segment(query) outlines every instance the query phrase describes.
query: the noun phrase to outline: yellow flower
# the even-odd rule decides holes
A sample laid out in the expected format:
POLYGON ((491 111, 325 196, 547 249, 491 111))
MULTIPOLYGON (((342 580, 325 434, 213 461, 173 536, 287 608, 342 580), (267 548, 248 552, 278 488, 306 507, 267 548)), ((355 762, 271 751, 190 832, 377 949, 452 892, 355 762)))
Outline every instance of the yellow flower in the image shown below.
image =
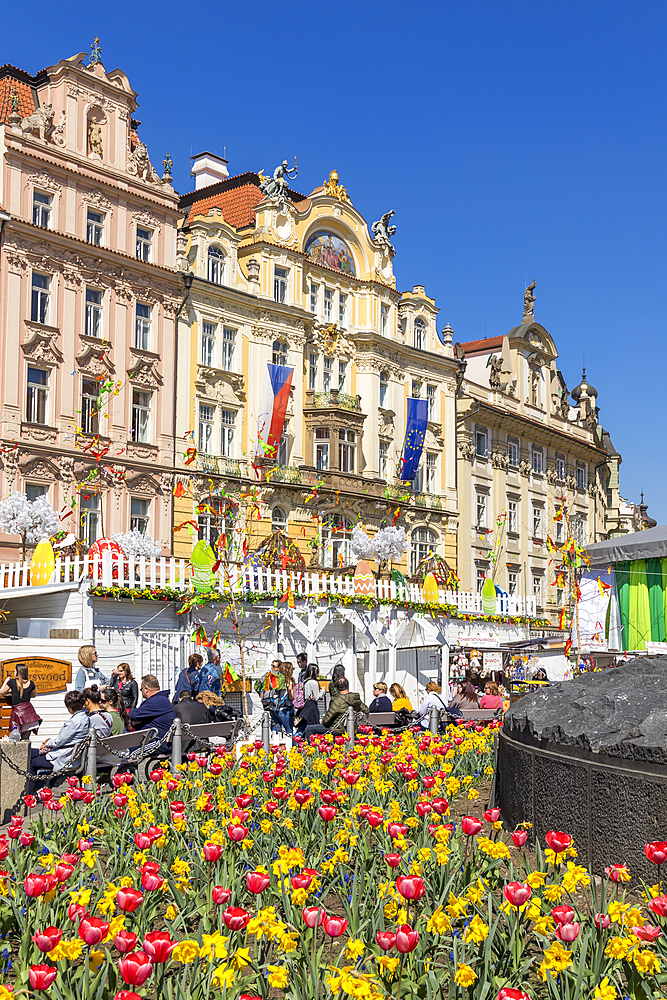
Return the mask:
POLYGON ((541 902, 539 897, 533 896, 530 901, 525 911, 525 915, 528 920, 534 921, 538 920, 541 915, 541 902))
POLYGON ((230 988, 233 984, 235 976, 233 970, 226 965, 222 965, 215 970, 211 978, 212 983, 222 989, 225 987, 230 988))
POLYGON ((532 889, 540 888, 545 882, 548 875, 546 872, 534 871, 527 876, 526 880, 527 884, 531 886, 532 889))
POLYGON ((608 909, 608 914, 613 924, 614 923, 618 922, 623 923, 625 922, 625 915, 629 909, 629 905, 616 900, 610 902, 608 909))
POLYGON ((545 899, 552 903, 559 903, 563 893, 563 886, 555 884, 546 886, 544 888, 543 894, 545 899))
POLYGON ((250 953, 248 948, 239 948, 232 957, 230 965, 233 969, 238 970, 251 963, 250 953))
POLYGON ((277 935, 277 940, 282 951, 286 954, 292 953, 296 950, 298 941, 298 932, 294 931, 290 932, 284 932, 277 935))
POLYGON ((544 963, 549 970, 558 973, 569 967, 572 963, 572 953, 566 950, 559 941, 554 941, 550 949, 544 952, 544 963))
POLYGON ((177 944, 172 953, 171 958, 176 961, 186 964, 190 963, 200 955, 200 948, 198 942, 194 940, 183 940, 177 944))
POLYGON ((174 920, 178 914, 178 909, 174 904, 170 904, 167 908, 165 915, 166 920, 174 920))
POLYGON ((203 933, 203 944, 200 950, 201 957, 206 957, 211 959, 216 958, 223 959, 227 957, 227 953, 226 942, 229 938, 223 938, 219 932, 209 935, 203 933))
POLYGON ((615 959, 624 959, 630 950, 634 949, 636 942, 634 939, 615 936, 610 939, 605 950, 606 956, 615 959))
POLYGON ((448 903, 446 909, 448 914, 455 919, 465 914, 467 908, 468 902, 466 899, 456 897, 450 892, 448 903))
POLYGON ((105 959, 105 952, 101 950, 92 950, 89 956, 89 963, 90 967, 93 971, 97 971, 105 959))
POLYGON ((83 941, 77 938, 70 941, 62 940, 59 943, 49 954, 50 961, 76 960, 81 956, 83 949, 83 941))
POLYGON ((590 885, 590 877, 584 866, 576 865, 573 862, 567 861, 567 871, 563 874, 562 883, 565 890, 570 893, 575 891, 579 885, 586 886, 590 885))
POLYGON ((268 978, 268 982, 269 986, 279 989, 284 989, 288 982, 288 969, 282 966, 272 965, 268 965, 267 969, 269 973, 268 978))
POLYGON ((471 941, 478 944, 483 942, 487 937, 489 932, 489 928, 481 919, 478 915, 475 915, 466 929, 464 933, 464 941, 471 941))
POLYGON ((358 939, 350 939, 347 944, 346 949, 346 955, 351 961, 356 962, 357 959, 363 955, 366 949, 364 942, 358 939))
POLYGON ((477 789, 471 788, 473 789, 470 789, 467 796, 469 800, 475 800, 479 798, 479 792, 477 789))
POLYGON ((303 907, 307 899, 308 894, 308 890, 304 888, 298 888, 293 890, 291 896, 292 902, 295 906, 299 907, 303 907))
POLYGON ((6 986, 0 986, 0 1000, 14 1000, 14 993, 10 991, 6 986))
POLYGON ((477 978, 477 975, 471 967, 460 963, 455 974, 455 980, 457 984, 463 987, 468 987, 472 985, 477 978))
POLYGON ((605 977, 596 988, 593 995, 595 1000, 615 1000, 616 996, 616 991, 613 986, 609 982, 608 977, 605 977))
POLYGON ((376 961, 379 967, 387 974, 389 979, 393 978, 400 961, 398 958, 393 958, 386 955, 383 955, 376 958, 376 961))
POLYGON ((633 961, 637 969, 641 975, 654 975, 660 972, 660 966, 656 956, 652 951, 645 950, 636 952, 633 957, 633 961))
POLYGON ((546 914, 535 920, 533 928, 535 933, 541 936, 548 937, 552 932, 554 928, 554 921, 550 914, 546 914))
POLYGON ((82 890, 70 890, 69 892, 70 898, 72 903, 86 907, 89 905, 91 896, 91 889, 84 889, 82 890))

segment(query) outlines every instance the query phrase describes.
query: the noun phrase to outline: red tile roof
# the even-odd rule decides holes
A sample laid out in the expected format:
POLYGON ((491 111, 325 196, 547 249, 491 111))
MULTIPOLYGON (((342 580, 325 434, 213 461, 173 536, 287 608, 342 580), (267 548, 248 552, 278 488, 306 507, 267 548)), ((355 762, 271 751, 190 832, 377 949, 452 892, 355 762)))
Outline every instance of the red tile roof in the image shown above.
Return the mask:
POLYGON ((35 111, 35 103, 30 85, 9 75, 6 75, 0 79, 0 124, 8 124, 11 111, 11 95, 14 90, 19 98, 19 105, 18 112, 22 118, 29 116, 35 111))
POLYGON ((467 354, 481 352, 495 348, 502 347, 503 337, 499 336, 500 337, 494 337, 462 343, 460 345, 466 355, 467 354))
MULTIPOLYGON (((206 215, 211 208, 219 208, 222 212, 224 220, 235 228, 239 229, 254 225, 255 218, 254 209, 264 196, 259 187, 259 177, 256 173, 248 171, 194 192, 184 194, 180 200, 181 210, 189 209, 185 225, 189 225, 196 215, 206 215)), ((298 204, 306 200, 304 196, 288 188, 288 195, 294 203, 298 204)))

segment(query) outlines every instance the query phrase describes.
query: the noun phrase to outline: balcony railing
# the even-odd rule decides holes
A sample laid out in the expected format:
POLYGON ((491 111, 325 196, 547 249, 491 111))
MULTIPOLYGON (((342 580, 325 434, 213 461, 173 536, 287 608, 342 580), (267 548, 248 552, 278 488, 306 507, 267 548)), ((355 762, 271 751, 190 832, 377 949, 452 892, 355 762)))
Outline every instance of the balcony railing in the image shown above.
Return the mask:
POLYGON ((332 408, 336 407, 361 412, 361 406, 359 397, 350 395, 341 391, 334 390, 329 392, 314 392, 314 405, 319 408, 332 408))
POLYGON ((282 465, 278 465, 272 468, 268 467, 266 470, 268 482, 274 482, 301 483, 301 471, 299 467, 282 465))

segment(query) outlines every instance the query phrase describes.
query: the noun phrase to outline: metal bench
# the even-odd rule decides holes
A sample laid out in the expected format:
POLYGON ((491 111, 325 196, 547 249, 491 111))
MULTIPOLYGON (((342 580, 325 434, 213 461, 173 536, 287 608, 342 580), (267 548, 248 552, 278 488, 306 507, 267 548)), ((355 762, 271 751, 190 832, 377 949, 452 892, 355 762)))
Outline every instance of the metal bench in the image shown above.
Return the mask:
POLYGON ((393 712, 385 712, 369 713, 367 717, 368 721, 368 724, 378 729, 387 728, 393 728, 395 725, 395 713, 393 712))
POLYGON ((150 726, 149 728, 108 737, 101 742, 98 735, 89 745, 87 773, 96 779, 99 770, 105 770, 109 781, 117 771, 137 767, 143 758, 146 746, 158 738, 158 730, 150 726))
POLYGON ((208 742, 215 745, 223 744, 227 746, 231 746, 241 730, 244 723, 244 719, 236 719, 231 721, 192 725, 182 725, 183 740, 194 739, 208 742))

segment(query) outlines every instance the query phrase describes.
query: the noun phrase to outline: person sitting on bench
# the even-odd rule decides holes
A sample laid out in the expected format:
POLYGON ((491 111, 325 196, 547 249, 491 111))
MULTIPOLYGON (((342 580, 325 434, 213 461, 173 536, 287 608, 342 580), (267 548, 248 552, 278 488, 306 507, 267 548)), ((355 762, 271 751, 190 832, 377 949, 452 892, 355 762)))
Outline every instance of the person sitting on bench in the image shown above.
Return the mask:
POLYGON ((31 756, 30 767, 33 774, 39 770, 56 771, 62 770, 70 762, 73 748, 78 744, 84 741, 87 735, 90 723, 90 719, 84 708, 84 696, 82 692, 76 690, 67 692, 64 697, 64 703, 71 717, 62 726, 57 736, 44 741, 39 748, 31 747, 31 756))
POLYGON ((373 699, 370 704, 369 709, 369 713, 387 713, 393 711, 391 699, 387 695, 387 684, 382 681, 374 683, 373 690, 373 699))
POLYGON ((211 721, 209 710, 205 704, 201 701, 193 699, 190 691, 184 689, 181 693, 179 702, 175 709, 175 716, 188 725, 196 725, 209 724, 211 721))
POLYGON ((175 710, 169 698, 169 690, 161 691, 158 679, 154 675, 148 674, 142 678, 140 688, 144 701, 130 713, 130 721, 135 731, 147 728, 153 728, 157 730, 157 739, 161 741, 171 727, 175 717, 175 710))
POLYGON ((361 701, 359 694, 350 692, 348 679, 343 675, 337 679, 335 683, 337 694, 332 700, 325 715, 321 725, 307 725, 304 734, 304 738, 309 739, 311 735, 332 732, 337 735, 342 734, 345 728, 346 718, 348 708, 352 707, 355 713, 368 713, 368 709, 361 701))

